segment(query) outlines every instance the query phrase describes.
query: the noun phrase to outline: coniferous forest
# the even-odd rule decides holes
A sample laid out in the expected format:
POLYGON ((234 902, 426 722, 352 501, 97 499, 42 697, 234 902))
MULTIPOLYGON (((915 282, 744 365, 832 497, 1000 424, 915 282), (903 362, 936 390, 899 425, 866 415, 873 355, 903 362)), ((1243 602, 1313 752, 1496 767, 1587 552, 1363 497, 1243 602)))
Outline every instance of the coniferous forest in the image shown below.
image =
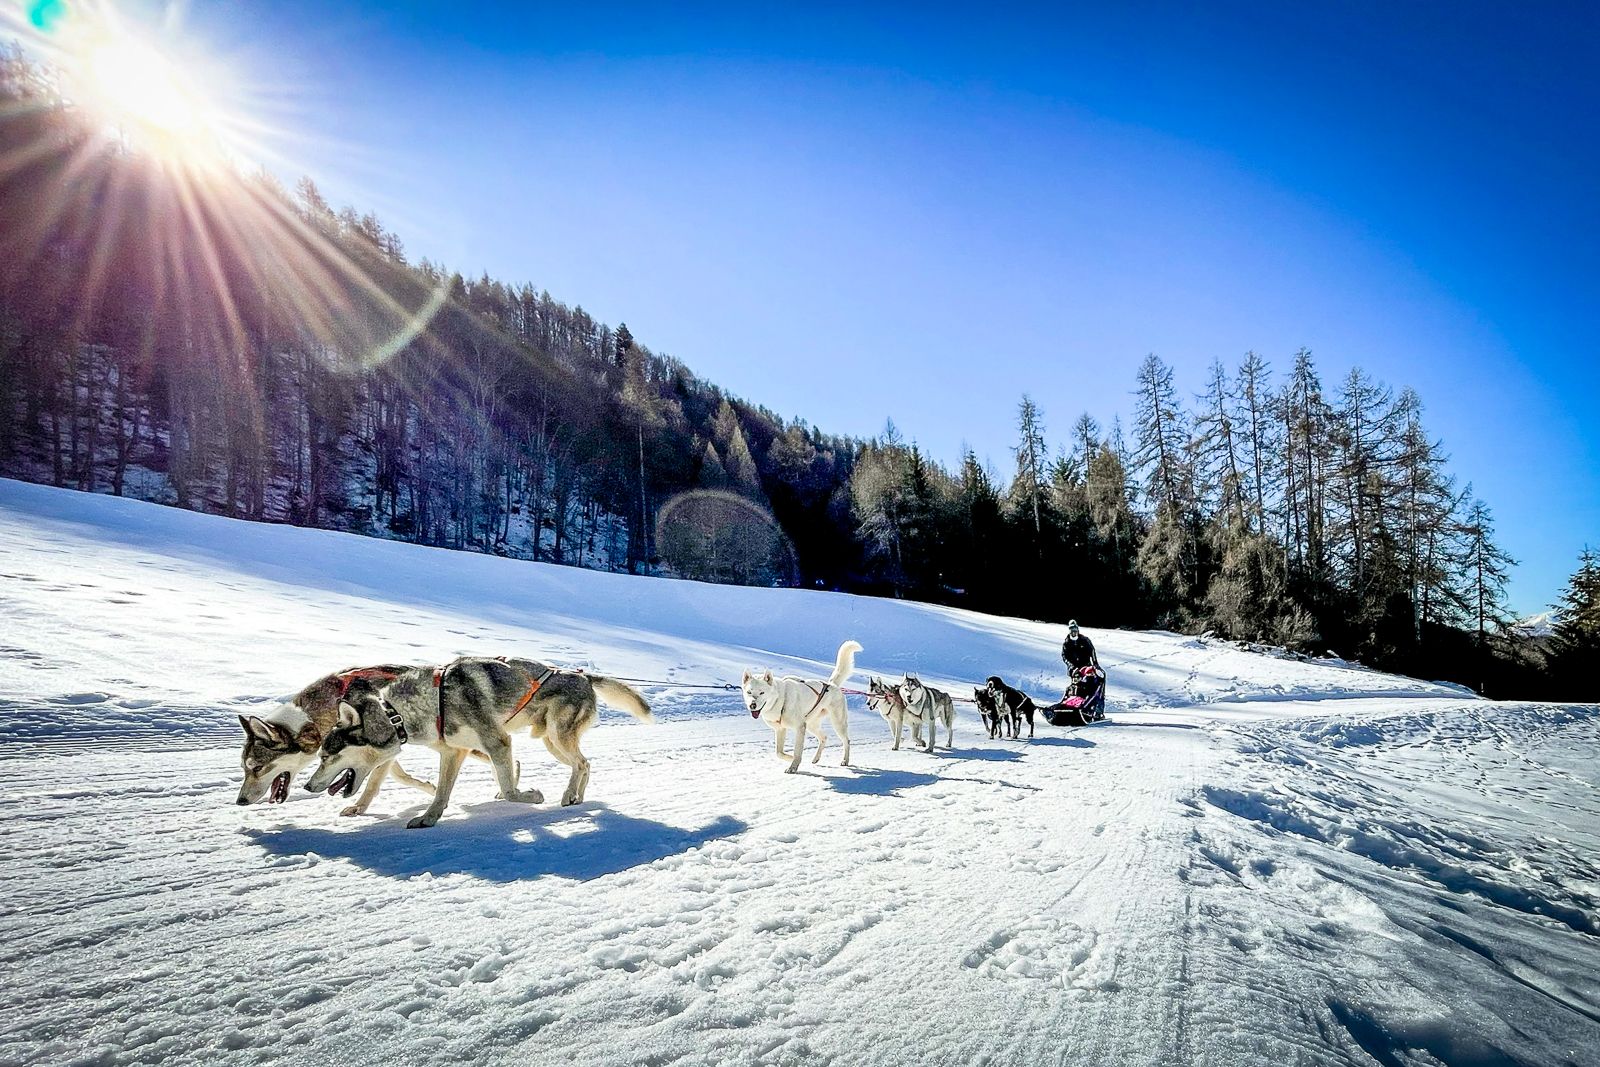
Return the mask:
POLYGON ((332 207, 309 179, 288 190, 263 173, 183 171, 133 151, 84 122, 39 68, 12 54, 0 60, 0 474, 258 521, 283 522, 563 564, 721 581, 833 588, 1104 627, 1161 627, 1356 659, 1371 666, 1464 683, 1494 696, 1583 695, 1582 664, 1600 649, 1594 560, 1586 557, 1568 592, 1555 638, 1533 641, 1509 626, 1504 591, 1512 561, 1496 542, 1492 512, 1428 428, 1423 397, 1346 365, 1324 366, 1310 351, 1241 354, 1183 385, 1156 354, 1127 360, 1126 381, 1137 401, 1131 423, 1054 409, 1048 396, 1019 398, 1011 463, 996 471, 968 453, 951 469, 918 449, 912 425, 858 441, 725 394, 675 359, 539 289, 414 261, 375 215, 332 207))

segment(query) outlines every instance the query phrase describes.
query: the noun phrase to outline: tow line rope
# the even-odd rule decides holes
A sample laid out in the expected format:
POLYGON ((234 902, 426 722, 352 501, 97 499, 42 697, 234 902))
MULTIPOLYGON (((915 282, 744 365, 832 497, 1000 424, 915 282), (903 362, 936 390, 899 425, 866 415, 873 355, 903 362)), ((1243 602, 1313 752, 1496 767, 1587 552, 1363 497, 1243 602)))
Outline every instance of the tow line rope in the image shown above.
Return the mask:
POLYGON ((663 680, 614 676, 609 676, 615 681, 666 688, 693 689, 710 689, 730 691, 740 689, 739 685, 727 683, 685 683, 663 680))
MULTIPOLYGON (((616 681, 674 689, 699 689, 729 691, 739 690, 741 686, 729 683, 685 683, 672 681, 629 677, 611 676, 616 681)), ((869 691, 840 686, 840 690, 846 694, 864 697, 872 695, 869 691)), ((976 703, 971 699, 948 693, 953 701, 968 704, 976 703)))

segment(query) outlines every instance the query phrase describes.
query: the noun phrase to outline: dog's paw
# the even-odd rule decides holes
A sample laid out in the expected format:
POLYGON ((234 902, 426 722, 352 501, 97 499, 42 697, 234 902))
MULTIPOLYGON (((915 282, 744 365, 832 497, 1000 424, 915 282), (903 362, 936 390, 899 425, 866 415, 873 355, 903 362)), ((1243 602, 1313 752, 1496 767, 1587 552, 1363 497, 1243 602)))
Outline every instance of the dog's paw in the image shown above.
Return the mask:
POLYGON ((411 819, 407 824, 408 829, 428 828, 434 826, 438 819, 424 814, 411 819))
POLYGON ((561 801, 561 806, 570 806, 581 802, 581 798, 576 792, 569 790, 563 794, 561 801))
POLYGON ((344 807, 340 812, 341 817, 349 817, 358 816, 364 814, 364 809, 358 804, 354 804, 344 807))
POLYGON ((543 794, 535 788, 527 790, 518 790, 504 799, 517 803, 540 804, 544 801, 543 794))

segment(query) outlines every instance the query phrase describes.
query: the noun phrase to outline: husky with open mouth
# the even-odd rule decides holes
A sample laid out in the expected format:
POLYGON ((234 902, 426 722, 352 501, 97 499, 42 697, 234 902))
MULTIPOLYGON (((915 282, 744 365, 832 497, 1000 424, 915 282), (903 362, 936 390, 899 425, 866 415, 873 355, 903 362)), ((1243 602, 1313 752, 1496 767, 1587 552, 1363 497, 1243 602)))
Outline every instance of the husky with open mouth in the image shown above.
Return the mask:
MULTIPOLYGON (((375 689, 378 684, 393 680, 412 667, 388 664, 354 668, 319 678, 264 716, 239 716, 246 737, 241 755, 244 778, 236 802, 243 807, 266 799, 271 805, 286 802, 293 775, 311 764, 337 720, 339 704, 353 692, 375 689)), ((395 763, 376 779, 378 785, 388 775, 431 795, 433 786, 412 776, 395 763)), ((366 809, 361 802, 346 809, 342 814, 355 815, 366 809)))
POLYGON ((474 752, 484 753, 494 768, 503 800, 521 803, 543 803, 543 795, 537 789, 518 789, 517 769, 511 757, 511 731, 525 727, 572 771, 561 804, 581 803, 590 777, 590 762, 579 749, 580 738, 598 719, 597 697, 646 723, 655 721, 642 695, 623 683, 597 675, 556 669, 530 660, 465 657, 441 668, 410 668, 383 686, 354 690, 338 705, 336 724, 321 744, 322 761, 306 782, 306 789, 347 797, 367 783, 368 792, 375 792, 374 778, 393 764, 406 742, 422 745, 440 753, 440 769, 434 799, 426 811, 409 822, 410 829, 434 826, 446 808, 463 761, 474 752))
POLYGON ((792 677, 775 678, 772 671, 745 671, 741 687, 745 704, 752 716, 765 722, 776 732, 776 756, 791 759, 785 773, 798 771, 807 732, 818 738, 818 746, 812 762, 817 764, 825 747, 824 720, 831 722, 844 746, 841 767, 849 764, 850 747, 848 710, 842 685, 854 671, 854 656, 863 649, 857 641, 847 640, 839 648, 833 673, 825 682, 792 677), (795 744, 792 756, 785 749, 785 735, 794 732, 795 744))

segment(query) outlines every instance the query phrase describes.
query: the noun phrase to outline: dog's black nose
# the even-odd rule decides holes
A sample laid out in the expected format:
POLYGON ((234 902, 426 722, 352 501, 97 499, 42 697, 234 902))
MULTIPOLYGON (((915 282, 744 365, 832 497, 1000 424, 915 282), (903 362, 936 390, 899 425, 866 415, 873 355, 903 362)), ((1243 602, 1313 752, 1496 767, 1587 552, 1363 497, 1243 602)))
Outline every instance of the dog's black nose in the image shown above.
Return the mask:
POLYGON ((245 797, 241 796, 237 798, 236 803, 240 806, 248 806, 251 802, 245 797))
POLYGON ((302 785, 304 789, 311 792, 318 792, 312 785, 309 779, 302 785))

